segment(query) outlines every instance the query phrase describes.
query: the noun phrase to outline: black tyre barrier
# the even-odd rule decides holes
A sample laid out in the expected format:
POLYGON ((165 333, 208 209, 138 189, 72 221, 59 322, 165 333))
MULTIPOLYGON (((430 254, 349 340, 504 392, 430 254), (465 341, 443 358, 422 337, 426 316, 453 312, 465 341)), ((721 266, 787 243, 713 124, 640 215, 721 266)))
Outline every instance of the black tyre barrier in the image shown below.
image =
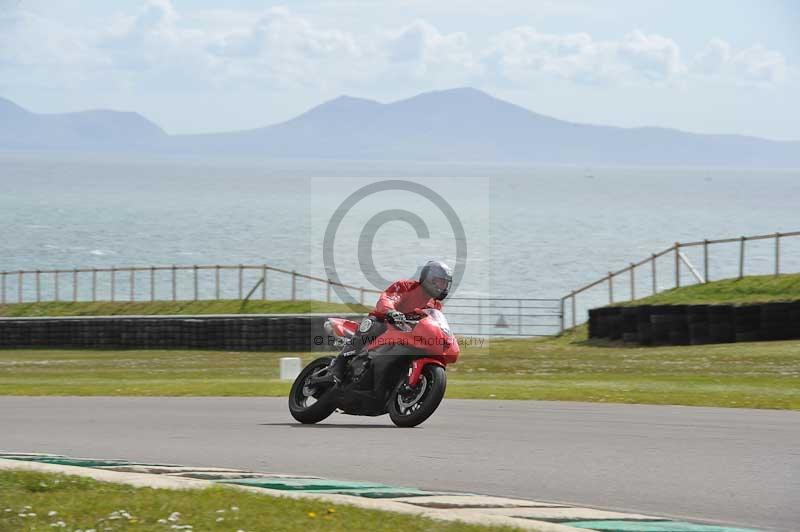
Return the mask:
POLYGON ((792 328, 794 338, 800 336, 800 301, 793 303, 790 311, 792 328))
MULTIPOLYGON (((41 318, 0 318, 0 348, 28 348, 32 347, 100 349, 186 349, 264 351, 316 351, 329 350, 333 339, 328 337, 324 327, 326 315, 245 315, 241 316, 184 316, 41 318)), ((359 320, 362 315, 345 315, 350 319, 359 320)))
POLYGON ((736 342, 743 342, 756 341, 761 338, 760 332, 761 326, 761 309, 759 305, 747 305, 743 306, 738 306, 734 308, 734 329, 736 342))
POLYGON ((599 337, 606 338, 610 336, 609 328, 609 324, 607 316, 609 315, 609 308, 605 307, 595 309, 597 314, 596 319, 596 333, 599 337))
POLYGON ((598 326, 599 319, 598 318, 601 309, 597 308, 593 309, 589 309, 588 334, 589 338, 593 338, 600 337, 598 326))
POLYGON ((789 339, 793 337, 795 327, 792 312, 794 308, 794 303, 770 303, 761 306, 761 314, 760 318, 761 328, 761 336, 766 340, 782 340, 789 339))
POLYGON ((653 341, 651 318, 651 306, 640 306, 635 308, 637 309, 637 324, 638 340, 641 345, 651 345, 653 341))
POLYGON ((710 343, 729 343, 735 341, 733 322, 734 307, 727 305, 712 305, 708 307, 709 329, 709 337, 710 343))
POLYGON ((710 336, 709 309, 709 305, 689 305, 686 312, 689 334, 689 340, 692 345, 706 344, 711 343, 710 336))
POLYGON ((689 332, 689 328, 687 318, 688 305, 674 305, 671 312, 672 318, 671 328, 669 333, 670 345, 689 345, 690 341, 689 332))
POLYGON ((673 314, 670 305, 657 305, 652 307, 651 313, 652 337, 652 345, 670 345, 670 332, 672 328, 673 318, 673 314))
POLYGON ((629 308, 624 306, 621 313, 622 333, 622 338, 625 343, 635 344, 639 343, 638 324, 638 310, 634 307, 629 308))
POLYGON ((606 316, 608 329, 609 338, 613 340, 618 340, 622 338, 622 309, 619 307, 609 307, 609 309, 606 316))
POLYGON ((589 310, 589 330, 591 339, 622 340, 627 344, 650 345, 674 345, 703 344, 773 340, 800 339, 800 301, 738 305, 643 305, 632 307, 603 307, 589 310))

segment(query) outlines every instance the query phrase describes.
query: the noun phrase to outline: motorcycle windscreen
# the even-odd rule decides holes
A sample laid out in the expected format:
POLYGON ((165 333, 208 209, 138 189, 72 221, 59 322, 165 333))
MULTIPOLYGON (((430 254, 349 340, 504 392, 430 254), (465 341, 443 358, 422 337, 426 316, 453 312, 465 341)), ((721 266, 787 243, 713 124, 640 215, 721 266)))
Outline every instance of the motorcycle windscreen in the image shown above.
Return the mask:
POLYGON ((436 309, 425 309, 425 312, 433 322, 435 322, 442 331, 446 337, 453 337, 453 335, 449 324, 444 314, 440 311, 436 309))
POLYGON ((448 321, 443 313, 436 309, 424 309, 429 321, 439 329, 442 338, 447 340, 440 345, 438 354, 444 356, 447 363, 454 363, 457 359, 460 353, 460 349, 457 340, 453 334, 448 321))

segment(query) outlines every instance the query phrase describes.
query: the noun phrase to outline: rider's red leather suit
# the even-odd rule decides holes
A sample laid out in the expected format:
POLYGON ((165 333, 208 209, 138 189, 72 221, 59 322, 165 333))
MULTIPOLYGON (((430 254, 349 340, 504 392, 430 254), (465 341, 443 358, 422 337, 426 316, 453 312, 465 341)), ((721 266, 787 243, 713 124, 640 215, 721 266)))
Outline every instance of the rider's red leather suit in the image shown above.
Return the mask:
POLYGON ((441 302, 432 298, 424 292, 419 282, 412 280, 398 280, 390 285, 380 296, 375 308, 370 315, 383 320, 388 312, 395 310, 406 314, 414 312, 415 309, 422 308, 433 308, 441 310, 442 306, 441 302))

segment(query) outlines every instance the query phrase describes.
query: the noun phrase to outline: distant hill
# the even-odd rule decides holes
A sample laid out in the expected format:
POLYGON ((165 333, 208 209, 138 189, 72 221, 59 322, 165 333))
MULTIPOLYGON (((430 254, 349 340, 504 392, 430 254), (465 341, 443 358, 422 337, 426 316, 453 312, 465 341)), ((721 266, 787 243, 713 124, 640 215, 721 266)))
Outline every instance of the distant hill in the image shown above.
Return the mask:
POLYGON ((345 96, 324 103, 289 121, 253 130, 212 134, 167 136, 155 125, 136 114, 105 111, 59 115, 34 115, 7 101, 0 100, 0 149, 18 147, 21 138, 29 149, 63 148, 73 142, 75 149, 99 149, 138 150, 163 154, 208 154, 237 157, 416 161, 509 162, 525 163, 785 167, 800 168, 800 142, 782 142, 737 135, 703 135, 662 128, 622 128, 572 123, 541 115, 468 87, 427 93, 389 104, 345 96), (46 130, 41 128, 41 120, 49 121, 46 130))
POLYGON ((160 127, 136 113, 100 110, 58 114, 36 114, 28 111, 8 100, 0 98, 0 149, 23 150, 94 151, 128 151, 157 149, 168 138, 160 127))

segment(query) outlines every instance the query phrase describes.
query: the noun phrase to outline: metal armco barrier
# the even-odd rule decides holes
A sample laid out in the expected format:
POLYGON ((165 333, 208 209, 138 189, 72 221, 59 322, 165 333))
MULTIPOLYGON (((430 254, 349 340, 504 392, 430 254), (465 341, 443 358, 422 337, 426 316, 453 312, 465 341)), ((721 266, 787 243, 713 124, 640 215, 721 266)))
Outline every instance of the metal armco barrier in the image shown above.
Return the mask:
POLYGON ((444 304, 444 311, 455 334, 494 337, 517 337, 550 336, 560 334, 563 317, 562 301, 557 299, 463 297, 453 297, 446 300, 444 304))

